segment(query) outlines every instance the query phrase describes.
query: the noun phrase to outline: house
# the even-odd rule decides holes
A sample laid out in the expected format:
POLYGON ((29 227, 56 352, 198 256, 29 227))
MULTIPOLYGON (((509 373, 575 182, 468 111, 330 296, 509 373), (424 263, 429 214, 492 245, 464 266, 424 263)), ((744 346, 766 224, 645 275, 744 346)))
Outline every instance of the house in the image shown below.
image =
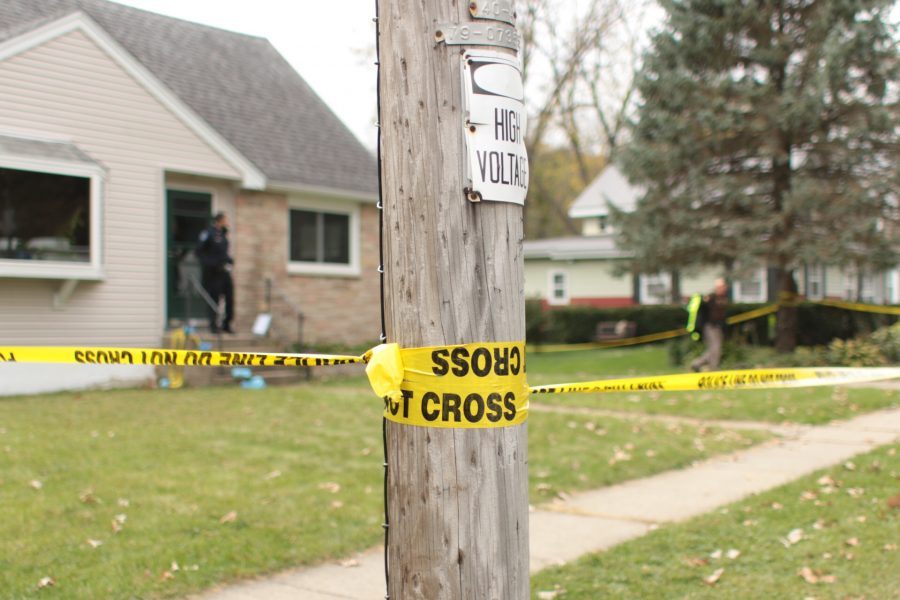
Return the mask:
MULTIPOLYGON (((202 323, 206 308, 196 291, 198 268, 190 252, 214 211, 230 214, 238 330, 248 331, 259 311, 272 311, 275 324, 290 338, 300 322, 306 342, 357 343, 379 338, 377 172, 374 158, 266 40, 188 22, 100 0, 2 0, 0 14, 0 345, 159 346, 167 328, 195 319, 202 323)), ((0 364, 0 393, 17 393, 103 384, 115 380, 132 384, 153 378, 151 367, 46 367, 0 364)))
MULTIPOLYGON (((608 165, 580 194, 569 209, 568 216, 581 222, 581 236, 525 241, 526 297, 542 299, 548 306, 581 305, 609 307, 670 302, 672 286, 671 273, 633 274, 623 267, 630 255, 617 247, 614 230, 610 222, 610 204, 623 211, 633 210, 643 191, 631 185, 615 165, 608 165)), ((796 274, 800 294, 810 299, 843 299, 877 303, 900 303, 900 269, 877 273, 829 265, 807 265, 796 274)), ((743 274, 732 282, 732 294, 735 302, 770 302, 776 299, 775 271, 761 267, 743 274)), ((720 269, 706 268, 679 272, 679 287, 683 297, 712 291, 714 279, 722 274, 720 269)))

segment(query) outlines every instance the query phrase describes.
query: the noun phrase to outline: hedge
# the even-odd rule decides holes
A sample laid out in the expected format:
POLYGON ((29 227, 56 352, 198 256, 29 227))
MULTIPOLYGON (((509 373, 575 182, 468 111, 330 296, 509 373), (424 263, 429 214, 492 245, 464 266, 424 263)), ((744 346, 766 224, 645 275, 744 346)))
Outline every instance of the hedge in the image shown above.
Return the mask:
MULTIPOLYGON (((625 320, 635 322, 637 336, 685 327, 687 316, 685 307, 676 305, 639 305, 616 308, 602 308, 575 306, 544 308, 540 300, 529 300, 526 304, 526 335, 528 342, 537 344, 558 343, 581 343, 593 341, 598 323, 625 320)), ((811 303, 800 303, 798 307, 798 344, 808 346, 828 344, 832 339, 850 339, 896 322, 898 317, 869 313, 853 312, 811 303)), ((742 338, 746 343, 767 345, 772 343, 774 332, 770 330, 769 317, 761 318, 729 328, 729 336, 742 338)), ((765 306, 761 304, 734 303, 729 305, 727 314, 731 316, 765 306)))

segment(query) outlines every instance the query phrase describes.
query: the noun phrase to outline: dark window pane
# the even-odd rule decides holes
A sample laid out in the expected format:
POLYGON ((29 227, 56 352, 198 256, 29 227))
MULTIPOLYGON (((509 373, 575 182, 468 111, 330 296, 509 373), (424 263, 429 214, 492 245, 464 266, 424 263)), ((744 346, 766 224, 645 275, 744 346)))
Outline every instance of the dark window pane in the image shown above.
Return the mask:
POLYGON ((350 257, 349 216, 345 215, 324 213, 324 262, 331 263, 350 264, 350 257))
POLYGON ((310 211, 296 210, 290 210, 290 261, 296 261, 317 262, 317 228, 318 214, 310 211))
POLYGON ((86 178, 4 168, 0 168, 0 258, 9 259, 90 262, 90 179, 86 178))

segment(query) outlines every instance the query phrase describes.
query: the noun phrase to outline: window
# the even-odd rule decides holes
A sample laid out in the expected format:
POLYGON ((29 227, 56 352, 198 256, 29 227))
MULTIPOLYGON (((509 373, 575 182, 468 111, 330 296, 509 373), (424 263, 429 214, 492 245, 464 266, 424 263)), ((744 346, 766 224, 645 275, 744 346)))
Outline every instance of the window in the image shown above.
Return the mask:
POLYGON ((733 297, 735 302, 766 302, 768 293, 767 277, 767 273, 766 269, 759 269, 747 274, 734 282, 733 297))
POLYGON ((294 201, 289 211, 289 271, 296 274, 359 275, 358 224, 358 207, 354 204, 305 202, 294 201))
POLYGON ((819 300, 823 299, 825 295, 824 282, 824 267, 820 265, 813 265, 808 268, 806 278, 806 286, 805 294, 808 299, 815 300, 819 300))
POLYGON ((103 170, 70 144, 22 140, 0 135, 0 276, 57 279, 97 279, 101 278, 100 225, 100 207, 103 170))
POLYGON ((668 273, 659 273, 657 274, 640 276, 640 303, 649 305, 654 304, 664 304, 670 301, 671 297, 671 275, 668 273))
POLYGON ((550 291, 548 301, 549 305, 569 305, 569 294, 567 273, 562 271, 555 271, 550 273, 550 291))

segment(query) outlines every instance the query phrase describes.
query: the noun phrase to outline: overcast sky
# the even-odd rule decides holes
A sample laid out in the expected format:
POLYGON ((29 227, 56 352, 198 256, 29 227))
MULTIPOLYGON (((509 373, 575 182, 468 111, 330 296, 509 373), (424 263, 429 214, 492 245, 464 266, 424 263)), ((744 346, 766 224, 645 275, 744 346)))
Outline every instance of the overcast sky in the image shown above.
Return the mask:
POLYGON ((267 38, 360 140, 373 150, 376 143, 375 121, 376 115, 376 69, 374 65, 375 30, 373 20, 375 13, 375 0, 331 0, 323 2, 280 0, 155 0, 115 0, 120 3, 167 15, 234 31, 267 38))

